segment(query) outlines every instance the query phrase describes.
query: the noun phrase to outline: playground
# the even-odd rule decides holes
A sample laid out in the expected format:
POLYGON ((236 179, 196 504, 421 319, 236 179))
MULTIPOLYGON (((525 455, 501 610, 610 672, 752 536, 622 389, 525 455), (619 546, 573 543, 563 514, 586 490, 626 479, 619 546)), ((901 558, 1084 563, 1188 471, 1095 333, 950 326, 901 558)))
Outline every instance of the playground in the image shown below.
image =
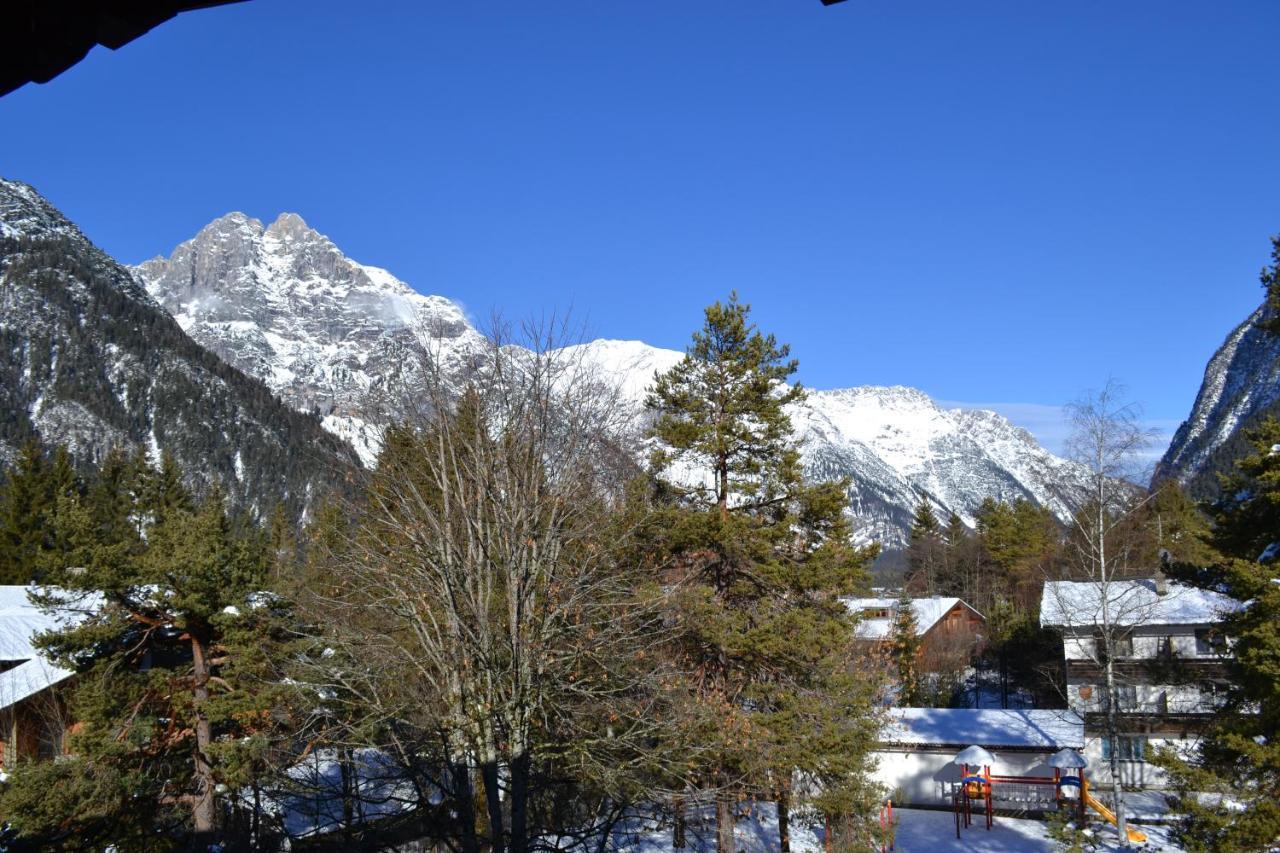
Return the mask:
MULTIPOLYGON (((1053 770, 1053 776, 1005 775, 993 774, 991 768, 998 762, 993 754, 981 746, 973 745, 957 754, 951 763, 960 767, 960 778, 951 795, 956 838, 960 839, 964 830, 973 828, 975 821, 989 831, 993 828, 998 803, 1015 804, 1020 809, 1065 810, 1072 815, 1077 826, 1087 826, 1089 821, 1100 818, 1120 831, 1116 814, 1090 791, 1086 759, 1076 750, 1064 747, 1046 762, 1053 770)), ((1143 830, 1130 826, 1123 830, 1131 844, 1140 845, 1149 840, 1143 830)))

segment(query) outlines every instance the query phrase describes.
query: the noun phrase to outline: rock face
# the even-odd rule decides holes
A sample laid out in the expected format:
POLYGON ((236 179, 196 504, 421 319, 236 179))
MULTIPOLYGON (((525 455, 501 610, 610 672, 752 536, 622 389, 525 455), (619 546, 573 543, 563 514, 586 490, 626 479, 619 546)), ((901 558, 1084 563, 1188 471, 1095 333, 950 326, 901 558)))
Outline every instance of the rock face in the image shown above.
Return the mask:
POLYGON ((397 391, 410 385, 421 362, 415 353, 420 346, 431 345, 451 372, 462 373, 481 340, 457 305, 441 297, 420 295, 385 270, 353 262, 294 213, 281 214, 269 227, 240 213, 231 213, 209 224, 192 239, 179 245, 167 259, 158 257, 133 269, 137 278, 188 334, 236 367, 259 378, 293 408, 319 416, 328 430, 351 441, 367 465, 376 457, 380 425, 394 416, 397 391))
POLYGON ((298 514, 356 462, 349 446, 321 428, 319 421, 281 403, 261 381, 244 374, 192 340, 165 310, 143 291, 129 271, 97 248, 34 189, 22 183, 0 180, 0 423, 0 458, 11 460, 23 442, 35 436, 50 444, 65 443, 77 461, 95 461, 113 446, 172 453, 198 484, 219 481, 239 505, 263 513, 281 501, 298 514))
POLYGON ((1201 387, 1188 419, 1181 424, 1154 473, 1154 482, 1174 478, 1196 498, 1211 499, 1220 491, 1216 473, 1230 471, 1235 460, 1250 451, 1244 432, 1267 416, 1280 413, 1280 336, 1260 330, 1257 323, 1268 316, 1264 305, 1256 310, 1230 334, 1208 362, 1201 387))
MULTIPOLYGON (((428 346, 442 357, 447 373, 465 378, 485 344, 456 305, 440 297, 421 296, 384 270, 355 263, 293 213, 280 216, 270 227, 234 212, 216 220, 170 255, 135 267, 135 275, 194 339, 266 383, 297 409, 317 413, 332 433, 353 439, 366 464, 374 460, 382 428, 396 412, 386 404, 414 382, 415 348, 428 346)), ((1031 436, 991 411, 944 410, 919 391, 908 388, 862 387, 812 393, 791 415, 805 443, 804 459, 811 476, 852 478, 850 497, 859 538, 893 548, 904 546, 915 508, 924 495, 944 517, 953 510, 969 523, 983 498, 1032 500, 1066 517, 1082 480, 1080 470, 1040 448, 1031 436)), ((643 396, 655 372, 671 368, 683 354, 633 341, 600 340, 574 347, 604 373, 617 378, 643 425, 643 396)))

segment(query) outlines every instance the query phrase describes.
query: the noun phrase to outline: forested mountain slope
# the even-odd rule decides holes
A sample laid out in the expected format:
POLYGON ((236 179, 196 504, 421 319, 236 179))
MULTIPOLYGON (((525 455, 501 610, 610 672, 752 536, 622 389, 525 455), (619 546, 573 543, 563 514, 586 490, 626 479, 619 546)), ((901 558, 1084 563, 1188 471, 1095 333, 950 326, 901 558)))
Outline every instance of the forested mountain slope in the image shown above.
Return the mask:
POLYGON ((297 515, 356 463, 349 445, 323 429, 317 419, 282 404, 262 381, 242 373, 188 337, 170 315, 145 293, 127 270, 95 246, 33 188, 19 182, 0 180, 0 460, 10 462, 23 442, 37 437, 47 444, 65 444, 76 461, 98 460, 113 446, 171 453, 199 485, 219 481, 238 505, 264 514, 279 500, 297 515))

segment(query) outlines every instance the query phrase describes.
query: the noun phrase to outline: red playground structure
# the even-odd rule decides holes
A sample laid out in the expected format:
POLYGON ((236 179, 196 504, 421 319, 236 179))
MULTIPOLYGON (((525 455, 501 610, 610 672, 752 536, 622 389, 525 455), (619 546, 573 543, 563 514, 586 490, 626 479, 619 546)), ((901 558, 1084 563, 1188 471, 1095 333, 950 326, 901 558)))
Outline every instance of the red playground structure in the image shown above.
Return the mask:
MULTIPOLYGON (((1109 808, 1090 794, 1085 770, 1088 761, 1072 749, 1062 749, 1047 761, 1054 769, 1054 777, 993 775, 990 769, 996 758, 984 747, 973 745, 960 752, 951 762, 961 767, 961 779, 953 795, 953 809, 957 839, 961 838, 961 828, 971 827, 976 804, 985 817, 986 828, 990 831, 994 822, 995 785, 1003 785, 1024 792, 1033 792, 1042 786, 1053 788, 1052 796, 1031 794, 1017 799, 1023 802, 1031 801, 1054 805, 1059 809, 1071 809, 1078 812, 1079 826, 1087 824, 1087 807, 1095 810, 1109 823, 1117 825, 1116 816, 1109 808)), ((1145 833, 1127 827, 1128 840, 1140 843, 1147 841, 1145 833)))

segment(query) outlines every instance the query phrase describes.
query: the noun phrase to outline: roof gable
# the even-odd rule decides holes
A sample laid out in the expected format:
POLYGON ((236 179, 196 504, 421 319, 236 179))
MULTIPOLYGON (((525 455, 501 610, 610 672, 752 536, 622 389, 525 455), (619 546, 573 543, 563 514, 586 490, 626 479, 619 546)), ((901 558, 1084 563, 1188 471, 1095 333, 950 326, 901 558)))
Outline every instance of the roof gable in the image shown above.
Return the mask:
MULTIPOLYGON (((949 613, 959 604, 982 619, 982 614, 959 598, 934 596, 911 599, 912 609, 916 619, 917 635, 922 637, 935 627, 949 613)), ((861 618, 854 634, 859 639, 878 640, 887 638, 892 632, 894 616, 886 618, 861 618)), ((842 599, 848 610, 856 616, 867 610, 887 610, 894 614, 898 605, 898 598, 869 597, 842 599)))

